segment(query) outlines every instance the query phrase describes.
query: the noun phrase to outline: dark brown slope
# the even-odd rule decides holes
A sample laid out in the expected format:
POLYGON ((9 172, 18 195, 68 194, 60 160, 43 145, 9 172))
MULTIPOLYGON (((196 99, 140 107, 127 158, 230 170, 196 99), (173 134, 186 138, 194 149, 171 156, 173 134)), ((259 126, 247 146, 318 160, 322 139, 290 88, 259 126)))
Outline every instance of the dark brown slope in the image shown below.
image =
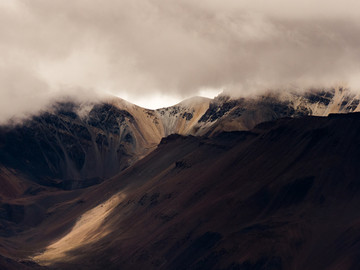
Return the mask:
POLYGON ((283 119, 262 124, 250 132, 223 133, 212 139, 185 137, 174 135, 164 139, 156 151, 119 175, 80 196, 82 203, 72 203, 57 210, 36 228, 43 233, 35 233, 36 237, 23 235, 26 248, 31 249, 35 242, 41 251, 41 238, 49 239, 59 225, 54 221, 67 220, 69 225, 83 211, 89 208, 88 202, 99 201, 120 191, 126 196, 104 220, 97 233, 106 228, 109 233, 88 244, 83 245, 66 253, 64 257, 50 266, 57 269, 151 269, 360 269, 360 235, 360 114, 344 115, 332 115, 328 118, 308 117, 300 119, 283 119))

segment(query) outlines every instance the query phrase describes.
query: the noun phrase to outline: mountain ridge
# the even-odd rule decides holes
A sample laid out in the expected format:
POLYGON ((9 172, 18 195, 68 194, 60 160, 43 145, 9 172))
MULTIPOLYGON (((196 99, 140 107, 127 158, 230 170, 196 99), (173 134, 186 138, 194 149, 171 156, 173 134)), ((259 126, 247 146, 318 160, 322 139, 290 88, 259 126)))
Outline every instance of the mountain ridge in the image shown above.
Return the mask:
POLYGON ((55 187, 69 189, 80 188, 99 183, 123 170, 151 152, 160 142, 162 138, 174 133, 183 135, 204 136, 213 136, 224 131, 250 130, 260 123, 286 117, 302 117, 308 115, 326 116, 332 113, 345 113, 358 111, 360 99, 348 90, 341 88, 327 90, 314 90, 302 93, 290 92, 269 92, 262 95, 245 98, 233 98, 223 94, 212 100, 200 97, 191 98, 170 107, 153 110, 145 109, 118 98, 107 98, 101 102, 93 103, 57 102, 49 109, 15 126, 0 126, 0 165, 6 169, 13 169, 41 186, 55 187))

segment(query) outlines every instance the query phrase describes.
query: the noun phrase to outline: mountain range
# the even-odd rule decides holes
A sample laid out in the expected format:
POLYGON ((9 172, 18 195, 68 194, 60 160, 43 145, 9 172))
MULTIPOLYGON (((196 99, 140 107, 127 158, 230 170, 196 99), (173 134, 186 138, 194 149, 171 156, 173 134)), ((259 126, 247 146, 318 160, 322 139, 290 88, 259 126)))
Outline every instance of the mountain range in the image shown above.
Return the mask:
POLYGON ((152 110, 142 108, 117 98, 105 99, 96 103, 62 101, 20 123, 7 124, 0 127, 0 266, 4 269, 252 269, 358 269, 360 229, 358 211, 360 194, 359 171, 360 117, 359 96, 346 89, 340 87, 333 89, 315 89, 304 92, 272 91, 254 96, 236 98, 223 94, 213 99, 197 97, 189 99, 171 107, 152 110))

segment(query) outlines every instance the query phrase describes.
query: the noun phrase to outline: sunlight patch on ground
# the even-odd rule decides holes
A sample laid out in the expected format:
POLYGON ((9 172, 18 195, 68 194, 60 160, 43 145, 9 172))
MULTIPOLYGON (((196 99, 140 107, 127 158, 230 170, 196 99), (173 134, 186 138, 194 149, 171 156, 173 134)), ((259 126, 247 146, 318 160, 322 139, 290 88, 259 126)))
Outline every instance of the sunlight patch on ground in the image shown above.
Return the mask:
POLYGON ((106 218, 117 205, 126 197, 123 193, 115 195, 105 202, 90 210, 83 214, 69 233, 60 239, 48 246, 44 252, 31 258, 41 265, 47 266, 53 263, 66 260, 68 261, 74 258, 71 254, 70 251, 80 248, 80 247, 97 241, 109 234, 110 231, 104 222, 106 218))

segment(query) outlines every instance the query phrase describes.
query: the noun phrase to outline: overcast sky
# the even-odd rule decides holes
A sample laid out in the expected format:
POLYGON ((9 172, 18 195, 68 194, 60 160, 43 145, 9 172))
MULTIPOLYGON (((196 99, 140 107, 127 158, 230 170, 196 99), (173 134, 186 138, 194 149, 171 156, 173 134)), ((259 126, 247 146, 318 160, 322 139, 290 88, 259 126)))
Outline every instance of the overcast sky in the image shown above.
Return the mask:
POLYGON ((0 0, 0 121, 14 114, 18 115, 36 110, 61 93, 74 94, 81 97, 91 98, 96 95, 114 94, 146 107, 166 106, 193 95, 215 95, 223 90, 236 94, 246 93, 269 88, 279 88, 321 86, 343 83, 354 89, 360 89, 360 5, 358 0, 304 0, 300 1, 282 0, 196 0, 106 0, 0 0))

